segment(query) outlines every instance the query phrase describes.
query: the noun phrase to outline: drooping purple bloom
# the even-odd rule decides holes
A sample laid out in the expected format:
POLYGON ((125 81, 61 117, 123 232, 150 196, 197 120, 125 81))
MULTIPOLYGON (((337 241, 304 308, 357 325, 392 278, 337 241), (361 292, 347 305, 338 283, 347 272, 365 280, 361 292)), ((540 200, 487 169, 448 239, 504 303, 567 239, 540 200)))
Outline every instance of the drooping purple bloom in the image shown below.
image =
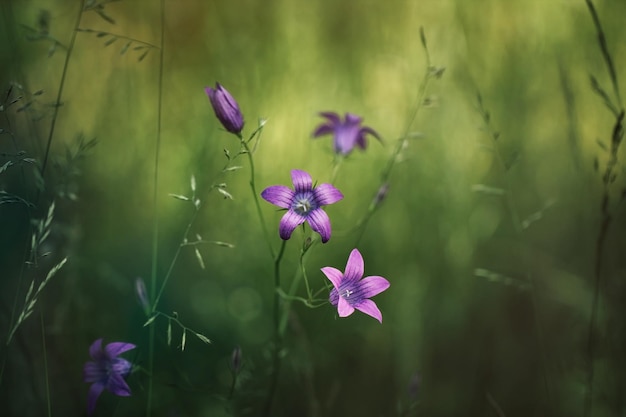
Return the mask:
POLYGON ((381 139, 378 133, 370 127, 365 126, 361 126, 362 118, 351 113, 346 113, 343 121, 338 114, 333 112, 321 112, 319 115, 327 119, 326 123, 319 125, 312 134, 313 138, 328 134, 334 134, 334 150, 336 154, 346 155, 350 153, 355 145, 364 150, 367 145, 365 135, 370 134, 379 140, 381 139))
POLYGON ((369 276, 362 279, 364 272, 364 264, 362 256, 357 249, 353 249, 348 259, 344 273, 333 267, 325 267, 320 269, 331 282, 334 287, 331 291, 329 297, 331 304, 338 306, 338 313, 340 317, 346 317, 352 314, 356 309, 376 319, 382 324, 382 314, 374 302, 370 298, 380 293, 389 288, 390 284, 386 279, 380 276, 369 276))
POLYGON ((234 134, 239 135, 244 125, 244 119, 237 102, 227 90, 223 86, 216 82, 216 88, 205 87, 205 91, 209 98, 217 118, 226 130, 234 134))
POLYGON ((280 222, 279 229, 279 234, 282 239, 288 240, 294 229, 305 221, 309 223, 311 229, 320 234, 322 243, 326 243, 331 238, 331 225, 329 217, 321 207, 338 202, 343 198, 343 194, 331 184, 324 183, 314 187, 311 176, 307 172, 299 170, 292 170, 291 174, 294 190, 284 185, 274 185, 267 188, 260 194, 266 201, 287 210, 280 222))
POLYGON ((116 395, 121 396, 131 396, 131 391, 125 380, 131 371, 132 365, 128 360, 118 357, 121 354, 136 347, 134 344, 119 342, 109 343, 102 349, 102 338, 95 341, 89 348, 89 353, 93 361, 89 361, 85 363, 83 371, 84 382, 92 383, 88 395, 87 408, 88 414, 91 415, 95 409, 96 401, 104 389, 106 389, 116 395))

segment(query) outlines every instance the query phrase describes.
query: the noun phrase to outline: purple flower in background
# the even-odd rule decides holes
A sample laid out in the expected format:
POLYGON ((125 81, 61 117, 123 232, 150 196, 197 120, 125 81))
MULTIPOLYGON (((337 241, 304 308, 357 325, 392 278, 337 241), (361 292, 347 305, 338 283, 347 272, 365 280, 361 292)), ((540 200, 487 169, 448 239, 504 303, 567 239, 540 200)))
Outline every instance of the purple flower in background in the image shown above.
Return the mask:
POLYGON ((377 132, 371 128, 361 126, 362 118, 356 115, 350 113, 346 113, 343 122, 337 113, 331 112, 320 112, 320 116, 326 118, 327 122, 318 126, 313 133, 313 137, 316 138, 323 135, 330 134, 334 134, 334 150, 336 154, 346 155, 350 153, 355 145, 364 150, 367 145, 365 137, 366 134, 371 134, 379 140, 381 139, 377 132))
POLYGON ((340 317, 346 317, 352 314, 356 309, 376 319, 382 324, 382 314, 375 303, 370 298, 380 293, 389 288, 390 284, 386 279, 380 276, 369 276, 362 279, 364 272, 364 264, 362 256, 357 249, 353 249, 349 257, 344 273, 333 267, 325 267, 320 269, 332 283, 334 287, 330 293, 330 303, 338 307, 338 313, 340 317))
POLYGON ((237 103, 230 93, 222 86, 218 83, 216 83, 216 88, 205 87, 205 91, 209 98, 216 116, 226 130, 234 134, 239 135, 244 125, 244 119, 237 103))
POLYGON ((87 411, 90 416, 95 409, 96 401, 105 388, 114 394, 120 396, 131 396, 131 391, 125 380, 131 370, 132 365, 128 360, 118 357, 121 354, 136 347, 134 344, 119 342, 109 343, 102 349, 102 339, 98 339, 89 347, 89 353, 93 361, 89 361, 85 363, 83 371, 84 382, 92 383, 88 394, 87 411))
POLYGON ((343 198, 342 193, 331 184, 324 183, 313 188, 312 178, 307 172, 299 170, 292 170, 291 174, 294 190, 282 185, 274 185, 267 188, 260 194, 265 200, 275 205, 288 210, 281 219, 279 229, 279 235, 284 240, 288 240, 296 227, 306 221, 310 224, 311 229, 320 234, 323 243, 327 242, 331 235, 331 225, 329 217, 320 207, 338 202, 343 198))

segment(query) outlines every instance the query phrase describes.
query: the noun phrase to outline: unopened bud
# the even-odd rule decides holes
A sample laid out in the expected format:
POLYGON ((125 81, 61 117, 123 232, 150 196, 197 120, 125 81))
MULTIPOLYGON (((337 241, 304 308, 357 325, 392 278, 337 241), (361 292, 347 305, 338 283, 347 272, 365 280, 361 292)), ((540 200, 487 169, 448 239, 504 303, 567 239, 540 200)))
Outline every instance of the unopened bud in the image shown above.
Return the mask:
POLYGON ((231 369, 234 373, 238 373, 240 371, 242 363, 242 351, 240 347, 241 346, 236 346, 233 350, 231 355, 231 359, 230 363, 231 369))
POLYGON ((135 281, 135 288, 137 296, 141 305, 146 313, 147 314, 150 310, 146 286, 142 278, 138 276, 135 281))

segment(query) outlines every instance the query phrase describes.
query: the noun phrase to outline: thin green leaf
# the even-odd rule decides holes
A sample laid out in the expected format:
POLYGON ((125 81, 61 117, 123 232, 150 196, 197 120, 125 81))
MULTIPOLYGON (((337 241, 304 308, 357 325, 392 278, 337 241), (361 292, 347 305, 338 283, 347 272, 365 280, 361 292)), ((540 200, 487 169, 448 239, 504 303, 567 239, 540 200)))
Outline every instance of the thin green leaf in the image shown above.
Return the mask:
POLYGON ((150 48, 149 48, 138 58, 138 62, 142 62, 148 54, 150 52, 150 48))
POLYGON ((218 188, 218 191, 223 195, 225 199, 229 199, 233 200, 233 196, 232 195, 222 188, 218 188))
POLYGON ((212 343, 210 339, 203 335, 199 333, 195 333, 195 336, 199 338, 200 340, 206 344, 210 344, 212 343))
POLYGON ((151 324, 155 321, 158 316, 156 313, 155 315, 151 316, 143 325, 143 327, 145 327, 151 324))
POLYGON ((201 254, 198 248, 196 246, 195 250, 195 254, 199 264, 201 268, 202 269, 204 270, 205 269, 205 265, 201 254))
POLYGON ((186 197, 187 196, 177 194, 169 193, 168 195, 176 199, 184 201, 190 201, 190 198, 186 197))

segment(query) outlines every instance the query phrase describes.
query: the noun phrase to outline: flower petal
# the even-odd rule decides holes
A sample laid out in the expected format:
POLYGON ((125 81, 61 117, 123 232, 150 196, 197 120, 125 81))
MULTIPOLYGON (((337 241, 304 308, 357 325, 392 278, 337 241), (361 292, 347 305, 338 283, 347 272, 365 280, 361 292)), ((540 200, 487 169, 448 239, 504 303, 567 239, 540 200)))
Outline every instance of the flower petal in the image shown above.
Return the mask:
POLYGON ((90 383, 99 381, 106 380, 107 375, 106 371, 104 367, 95 362, 89 361, 84 364, 83 370, 83 378, 84 382, 90 383))
POLYGON ((380 136, 375 130, 367 126, 362 128, 361 129, 360 131, 361 135, 370 134, 380 141, 382 142, 382 138, 380 136))
POLYGON ((345 280, 359 280, 362 278, 364 271, 364 262, 362 256, 359 251, 355 247, 351 252, 345 268, 344 277, 345 280))
POLYGON ((95 410, 96 401, 104 389, 105 387, 104 383, 98 382, 92 384, 88 392, 87 403, 87 411, 88 415, 92 415, 95 410))
POLYGON ((127 360, 119 357, 112 360, 110 364, 110 368, 111 372, 120 375, 125 378, 131 372, 132 368, 132 364, 127 360))
POLYGON ((336 125, 341 123, 341 121, 340 117, 337 113, 333 112, 320 112, 319 115, 329 120, 331 126, 332 125, 336 125))
POLYGON ((314 131, 312 135, 313 139, 323 135, 330 134, 334 132, 334 126, 330 124, 320 124, 314 131))
POLYGON ((359 283, 359 295, 363 298, 367 299, 379 294, 389 288, 390 284, 388 280, 382 277, 378 276, 369 276, 362 279, 359 283))
POLYGON ((336 188, 332 184, 324 183, 317 186, 313 191, 315 197, 319 205, 320 206, 327 205, 335 203, 339 201, 344 197, 342 193, 336 188))
POLYGON ((366 299, 353 306, 360 311, 376 319, 382 324, 382 314, 377 306, 373 300, 366 299))
POLYGON ((129 386, 121 375, 112 372, 107 382, 107 389, 114 394, 120 396, 130 396, 131 392, 129 386))
POLYGON ((105 350, 106 356, 111 359, 116 357, 121 354, 136 347, 134 344, 121 342, 114 342, 106 345, 105 350))
POLYGON ((292 202, 295 195, 294 191, 288 187, 283 185, 275 185, 266 188, 261 194, 262 198, 270 203, 275 205, 279 207, 287 209, 291 207, 292 202))
POLYGON ((330 239, 331 235, 331 225, 330 220, 328 216, 325 211, 320 208, 311 211, 306 219, 311 227, 311 229, 320 234, 322 243, 326 243, 330 239))
POLYGON ((338 302, 338 313, 339 317, 346 317, 350 315, 354 312, 355 308, 348 303, 343 297, 339 297, 338 302))
POLYGON ((339 289, 341 282, 343 278, 343 273, 339 270, 333 267, 322 267, 321 270, 331 282, 333 284, 334 288, 335 289, 339 289))
POLYGON ((329 300, 332 305, 335 306, 338 304, 338 297, 339 299, 338 290, 335 288, 333 288, 330 292, 329 296, 329 300))
POLYGON ((89 349, 89 353, 91 357, 95 360, 103 359, 104 355, 104 354, 102 350, 102 338, 98 339, 92 343, 89 349))
POLYGON ((291 173, 292 180, 294 187, 296 193, 307 191, 311 191, 312 187, 312 179, 309 173, 305 171, 299 170, 292 170, 291 173))
POLYGON ((351 113, 346 113, 345 116, 345 124, 356 125, 357 125, 361 123, 363 119, 359 116, 351 113))
POLYGON ((288 240, 296 227, 303 223, 307 219, 301 215, 290 209, 285 213, 281 219, 279 226, 279 233, 280 237, 284 240, 288 240))

